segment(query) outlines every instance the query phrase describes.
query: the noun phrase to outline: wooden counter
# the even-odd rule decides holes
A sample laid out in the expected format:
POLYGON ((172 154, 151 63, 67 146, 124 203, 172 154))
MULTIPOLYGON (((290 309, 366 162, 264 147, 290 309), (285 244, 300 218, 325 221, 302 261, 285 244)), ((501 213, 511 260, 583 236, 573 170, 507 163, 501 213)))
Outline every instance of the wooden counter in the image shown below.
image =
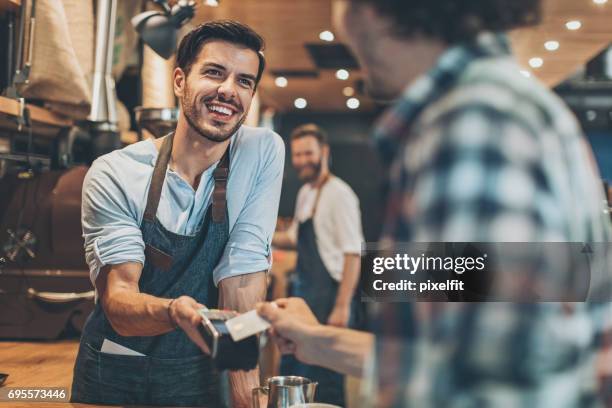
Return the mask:
MULTIPOLYGON (((36 342, 12 342, 0 341, 0 372, 10 374, 3 387, 60 387, 67 388, 70 393, 73 374, 73 368, 78 348, 78 339, 68 341, 36 342)), ((68 407, 77 408, 110 407, 106 405, 101 405, 70 403, 33 402, 0 402, 0 408, 30 408, 34 407, 47 408, 64 408, 68 407)))

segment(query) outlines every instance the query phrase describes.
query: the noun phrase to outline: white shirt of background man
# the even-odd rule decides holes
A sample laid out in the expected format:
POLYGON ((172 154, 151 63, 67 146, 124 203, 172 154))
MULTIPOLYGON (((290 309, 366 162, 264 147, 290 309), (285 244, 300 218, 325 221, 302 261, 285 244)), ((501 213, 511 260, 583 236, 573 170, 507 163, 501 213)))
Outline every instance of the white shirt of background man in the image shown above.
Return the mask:
MULTIPOLYGON (((333 279, 341 281, 345 254, 360 254, 363 237, 359 199, 349 185, 337 177, 333 176, 323 186, 313 221, 318 250, 324 264, 333 279)), ((297 242, 298 228, 300 223, 305 221, 311 217, 318 190, 307 183, 300 188, 297 198, 294 219, 288 231, 291 237, 297 242)))

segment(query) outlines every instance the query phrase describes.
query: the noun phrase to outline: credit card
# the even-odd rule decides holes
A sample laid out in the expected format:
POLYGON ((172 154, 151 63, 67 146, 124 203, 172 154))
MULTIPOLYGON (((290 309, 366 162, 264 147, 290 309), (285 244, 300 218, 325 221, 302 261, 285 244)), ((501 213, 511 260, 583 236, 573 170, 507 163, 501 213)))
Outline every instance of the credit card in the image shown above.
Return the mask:
POLYGON ((264 319, 257 314, 256 310, 252 310, 236 317, 234 317, 226 321, 226 326, 233 340, 237 342, 255 334, 262 332, 269 328, 270 324, 264 319))

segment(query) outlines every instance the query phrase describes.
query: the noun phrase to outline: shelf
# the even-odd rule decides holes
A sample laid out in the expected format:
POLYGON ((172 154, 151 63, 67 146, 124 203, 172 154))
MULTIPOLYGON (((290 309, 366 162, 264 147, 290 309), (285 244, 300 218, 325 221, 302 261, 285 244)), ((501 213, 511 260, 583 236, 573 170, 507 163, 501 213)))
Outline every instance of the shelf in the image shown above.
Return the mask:
MULTIPOLYGON (((30 111, 30 116, 33 123, 36 124, 59 128, 71 127, 74 124, 72 120, 63 116, 59 115, 41 107, 29 104, 25 104, 30 111)), ((13 117, 17 117, 19 114, 19 102, 13 99, 1 96, 0 97, 0 113, 13 117)))
MULTIPOLYGON (((35 105, 25 104, 29 108, 34 132, 38 135, 52 137, 56 136, 61 129, 70 127, 74 124, 72 120, 41 107, 35 105)), ((0 96, 0 129, 8 129, 13 130, 17 129, 17 125, 16 118, 19 113, 19 102, 13 99, 0 96)), ((138 133, 134 131, 121 131, 120 136, 122 144, 131 144, 138 141, 138 133)))
POLYGON ((8 11, 14 11, 14 12, 18 11, 21 5, 21 0, 0 0, 0 15, 1 15, 8 11))

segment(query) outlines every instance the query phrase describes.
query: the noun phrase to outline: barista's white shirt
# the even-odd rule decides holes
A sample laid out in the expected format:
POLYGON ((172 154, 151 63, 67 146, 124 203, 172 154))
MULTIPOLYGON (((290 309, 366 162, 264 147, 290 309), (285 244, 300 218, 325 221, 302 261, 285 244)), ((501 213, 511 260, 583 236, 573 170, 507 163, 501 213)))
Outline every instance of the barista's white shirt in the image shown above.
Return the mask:
MULTIPOLYGON (((322 188, 314 219, 314 227, 318 250, 324 264, 331 276, 337 281, 341 281, 345 254, 360 254, 363 237, 359 200, 349 185, 337 177, 332 176, 322 188)), ((301 187, 298 193, 294 219, 288 231, 296 243, 299 223, 305 221, 311 217, 318 190, 307 183, 301 187)))

